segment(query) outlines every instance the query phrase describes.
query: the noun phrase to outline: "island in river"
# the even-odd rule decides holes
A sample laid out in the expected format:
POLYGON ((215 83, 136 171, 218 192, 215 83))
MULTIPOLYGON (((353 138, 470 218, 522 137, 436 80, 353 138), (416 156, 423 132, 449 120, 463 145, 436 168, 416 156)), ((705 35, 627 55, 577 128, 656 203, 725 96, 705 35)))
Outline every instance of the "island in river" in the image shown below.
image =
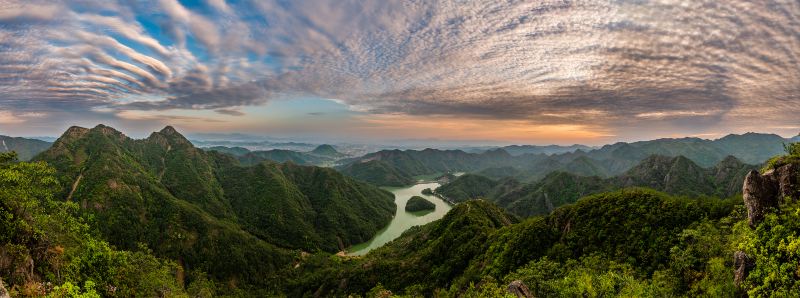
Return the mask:
POLYGON ((389 187, 383 188, 395 194, 395 202, 397 207, 396 214, 388 226, 379 231, 372 239, 367 242, 355 245, 348 249, 348 255, 360 256, 397 238, 405 231, 414 226, 423 225, 442 218, 451 209, 451 205, 440 198, 436 196, 423 194, 422 190, 429 188, 434 189, 439 186, 439 183, 431 182, 433 183, 422 183, 407 187, 389 187), (409 212, 405 211, 405 207, 409 199, 414 196, 421 196, 435 205, 434 211, 427 211, 409 212))

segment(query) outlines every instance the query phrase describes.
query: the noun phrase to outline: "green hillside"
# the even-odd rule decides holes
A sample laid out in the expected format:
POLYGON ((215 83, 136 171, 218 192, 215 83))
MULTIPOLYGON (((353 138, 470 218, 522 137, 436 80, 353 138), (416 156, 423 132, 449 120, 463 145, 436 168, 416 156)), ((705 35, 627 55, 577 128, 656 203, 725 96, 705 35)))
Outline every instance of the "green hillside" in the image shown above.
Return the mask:
POLYGON ((519 222, 487 201, 477 200, 459 204, 441 220, 409 231, 400 238, 362 258, 329 265, 327 259, 310 259, 300 267, 308 274, 294 274, 287 285, 292 295, 308 294, 322 289, 326 295, 339 295, 347 293, 366 293, 377 285, 394 293, 422 296, 468 294, 478 297, 503 295, 506 284, 515 279, 523 280, 537 296, 570 296, 583 293, 594 285, 596 290, 611 296, 629 291, 643 295, 648 291, 658 291, 663 294, 674 293, 696 286, 702 294, 722 288, 729 291, 732 287, 732 272, 723 276, 713 276, 703 271, 717 263, 703 263, 728 251, 712 249, 710 257, 685 240, 693 230, 704 229, 707 223, 723 221, 733 208, 733 201, 681 199, 649 190, 629 189, 584 198, 576 204, 560 208, 550 216, 533 218, 519 222), (676 263, 682 254, 698 258, 696 263, 676 263), (700 284, 705 276, 727 281, 720 284, 700 284), (700 269, 697 275, 683 275, 684 270, 700 269), (316 271, 319 265, 328 268, 323 272, 316 271))
POLYGON ((345 177, 330 169, 265 163, 250 167, 241 166, 232 156, 197 149, 170 126, 142 140, 134 140, 111 128, 101 125, 92 129, 72 127, 47 151, 38 156, 37 160, 47 161, 57 169, 62 188, 58 197, 77 203, 97 220, 97 228, 110 243, 124 249, 134 249, 144 242, 157 255, 180 261, 182 267, 206 271, 216 280, 263 287, 270 284, 268 279, 277 269, 289 264, 294 254, 290 249, 334 252, 342 247, 367 240, 390 220, 395 209, 391 194, 345 177))
POLYGON ((483 176, 472 174, 464 174, 448 184, 445 184, 435 189, 436 193, 446 198, 452 202, 463 202, 472 199, 487 197, 487 195, 499 184, 496 181, 483 176))
POLYGON ((452 182, 437 189, 437 193, 455 201, 462 201, 473 198, 487 198, 514 214, 524 217, 547 214, 557 207, 574 202, 581 197, 591 194, 629 187, 647 187, 675 195, 729 197, 741 192, 741 184, 747 172, 758 167, 745 164, 733 157, 728 157, 714 167, 704 169, 683 156, 671 157, 654 155, 644 159, 641 163, 619 176, 604 178, 596 176, 585 176, 559 171, 553 172, 536 182, 526 184, 507 178, 503 184, 485 177, 467 174, 452 182))
POLYGON ((417 181, 410 175, 400 170, 381 160, 372 160, 368 161, 351 163, 338 168, 342 173, 355 179, 367 182, 375 185, 386 186, 402 186, 411 185, 417 181))
POLYGON ((18 159, 24 161, 29 160, 36 155, 48 149, 52 144, 49 142, 33 139, 17 137, 12 137, 0 135, 0 153, 9 152, 16 152, 18 159))
POLYGON ((419 196, 413 196, 406 202, 405 211, 410 212, 426 211, 430 211, 435 210, 436 205, 424 198, 419 196))

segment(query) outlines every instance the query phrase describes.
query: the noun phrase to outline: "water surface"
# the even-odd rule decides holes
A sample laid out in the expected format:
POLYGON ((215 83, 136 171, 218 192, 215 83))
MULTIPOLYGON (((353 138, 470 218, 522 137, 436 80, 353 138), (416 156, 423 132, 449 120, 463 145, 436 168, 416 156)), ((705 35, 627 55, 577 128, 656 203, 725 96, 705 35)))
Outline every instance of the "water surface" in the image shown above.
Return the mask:
POLYGON ((452 207, 446 202, 435 196, 421 194, 422 190, 428 188, 434 189, 441 184, 433 182, 418 184, 408 187, 383 187, 395 195, 395 202, 397 206, 397 210, 395 215, 388 226, 379 231, 370 241, 352 246, 348 251, 348 255, 363 255, 371 250, 381 246, 397 238, 406 230, 414 226, 423 225, 443 217, 452 207), (437 208, 433 211, 406 212, 405 209, 406 202, 414 195, 423 197, 435 204, 437 208))

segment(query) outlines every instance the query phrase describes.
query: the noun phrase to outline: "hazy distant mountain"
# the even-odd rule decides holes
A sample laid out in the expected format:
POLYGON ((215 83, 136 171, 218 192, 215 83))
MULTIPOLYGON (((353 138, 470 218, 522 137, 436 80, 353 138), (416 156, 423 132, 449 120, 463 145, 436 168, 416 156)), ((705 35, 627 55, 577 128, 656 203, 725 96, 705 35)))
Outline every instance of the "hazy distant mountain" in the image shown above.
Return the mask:
POLYGON ((702 195, 727 197, 740 192, 742 183, 747 172, 758 167, 746 164, 731 156, 711 168, 703 168, 683 156, 673 157, 654 155, 645 159, 637 165, 621 175, 609 178, 594 176, 586 176, 559 171, 552 172, 539 181, 527 184, 517 182, 518 186, 509 188, 509 178, 499 181, 476 175, 466 174, 452 182, 436 189, 437 193, 457 202, 478 198, 488 198, 510 212, 522 216, 546 214, 559 206, 573 202, 579 198, 590 194, 628 187, 646 187, 677 195, 698 196, 702 195))
POLYGON ((202 148, 207 151, 215 151, 232 155, 236 157, 242 164, 249 165, 253 165, 267 160, 281 163, 286 162, 292 162, 299 165, 330 166, 338 159, 345 156, 345 155, 338 152, 329 145, 321 145, 314 150, 316 151, 306 152, 301 152, 292 150, 278 149, 252 151, 242 147, 235 147, 217 146, 202 148))
POLYGON ((309 152, 310 154, 327 157, 332 158, 340 158, 345 156, 345 155, 339 152, 332 146, 327 144, 323 144, 318 146, 313 150, 309 152))
POLYGON ((458 150, 439 150, 435 149, 415 150, 383 150, 360 157, 342 160, 343 164, 373 160, 382 160, 385 164, 380 167, 369 167, 370 174, 355 173, 368 167, 350 167, 347 174, 352 176, 367 177, 380 177, 376 173, 382 170, 387 170, 386 176, 396 176, 391 172, 397 172, 412 176, 449 172, 474 172, 496 179, 512 177, 524 182, 531 182, 543 179, 550 173, 560 171, 585 176, 597 176, 605 178, 621 175, 652 155, 658 155, 672 157, 683 156, 703 168, 711 167, 719 163, 729 156, 733 156, 745 163, 752 164, 759 164, 776 155, 783 153, 783 144, 789 141, 776 135, 748 133, 741 135, 731 135, 715 140, 708 140, 697 138, 661 139, 628 143, 621 142, 586 151, 578 145, 568 147, 530 146, 507 146, 513 150, 551 148, 563 149, 568 148, 577 148, 576 150, 558 154, 533 153, 511 154, 503 148, 490 150, 479 153, 469 153, 458 150))
POLYGON ((239 157, 251 152, 250 150, 242 147, 236 147, 216 146, 212 146, 214 147, 200 148, 207 151, 215 151, 219 152, 233 155, 239 157))
POLYGON ((314 165, 321 166, 327 163, 332 163, 332 160, 328 158, 309 154, 304 152, 299 152, 290 150, 276 149, 271 150, 261 151, 253 151, 238 157, 239 161, 246 165, 253 165, 261 162, 267 160, 281 163, 286 162, 292 162, 299 165, 314 165))
POLYGON ((383 161, 379 160, 370 160, 362 162, 354 162, 341 167, 338 170, 344 174, 358 180, 382 186, 403 186, 412 184, 416 182, 412 175, 410 175, 383 161))
POLYGON ((799 135, 792 138, 791 139, 792 142, 800 142, 800 134, 797 134, 799 135))
POLYGON ((574 152, 578 150, 588 151, 595 149, 588 146, 576 144, 574 145, 567 146, 551 145, 544 146, 528 145, 513 145, 502 147, 501 148, 510 154, 516 156, 526 154, 544 154, 549 155, 554 154, 558 154, 570 152, 574 152))
POLYGON ((17 153, 19 160, 26 161, 31 159, 37 154, 46 150, 52 145, 52 143, 36 139, 23 138, 19 137, 12 137, 0 135, 0 152, 6 152, 13 151, 17 153))
POLYGON ((63 187, 62 198, 79 204, 84 212, 91 213, 102 236, 121 249, 138 249, 138 243, 144 243, 158 255, 181 261, 183 267, 203 270, 219 280, 238 280, 245 283, 260 284, 280 267, 290 263, 294 253, 287 249, 335 252, 346 246, 366 241, 391 220, 396 208, 391 194, 373 186, 356 181, 328 168, 261 162, 254 166, 243 166, 231 155, 199 150, 170 126, 143 139, 136 141, 109 127, 101 125, 91 129, 72 127, 49 149, 38 156, 56 168, 63 187))

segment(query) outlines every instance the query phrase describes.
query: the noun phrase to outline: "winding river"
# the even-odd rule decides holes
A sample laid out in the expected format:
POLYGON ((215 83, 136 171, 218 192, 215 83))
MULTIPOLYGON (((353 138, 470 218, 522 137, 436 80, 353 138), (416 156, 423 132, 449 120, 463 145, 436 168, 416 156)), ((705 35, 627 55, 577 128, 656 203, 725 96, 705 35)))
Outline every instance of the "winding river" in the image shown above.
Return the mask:
POLYGON ((426 224, 441 218, 452 208, 450 204, 435 196, 421 194, 422 190, 428 188, 434 189, 441 184, 433 182, 417 184, 409 187, 390 187, 383 188, 395 194, 395 202, 397 206, 396 214, 387 227, 379 231, 370 241, 352 246, 348 251, 348 255, 360 256, 397 238, 405 231, 414 226, 426 224), (405 207, 406 203, 411 197, 416 195, 421 196, 436 204, 436 208, 434 211, 406 212, 405 207))

